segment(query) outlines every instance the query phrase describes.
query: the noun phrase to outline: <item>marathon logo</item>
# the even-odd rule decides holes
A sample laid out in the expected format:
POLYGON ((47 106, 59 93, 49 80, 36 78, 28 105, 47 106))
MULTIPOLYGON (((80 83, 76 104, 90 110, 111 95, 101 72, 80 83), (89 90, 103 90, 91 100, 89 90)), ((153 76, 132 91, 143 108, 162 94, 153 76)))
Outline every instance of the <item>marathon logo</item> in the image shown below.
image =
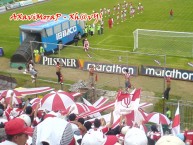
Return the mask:
POLYGON ((136 66, 119 65, 115 64, 106 64, 102 63, 102 64, 91 62, 85 62, 83 68, 83 70, 89 70, 89 69, 92 64, 95 68, 96 73, 97 72, 108 73, 119 74, 123 74, 125 69, 128 69, 130 74, 136 76, 138 75, 138 67, 136 66))
POLYGON ((70 28, 60 32, 56 34, 56 40, 58 40, 62 39, 62 38, 70 35, 71 34, 75 33, 77 31, 77 27, 75 26, 74 26, 70 28))
POLYGON ((189 81, 193 81, 193 71, 185 70, 178 69, 172 68, 166 68, 164 69, 163 67, 147 66, 143 66, 142 64, 141 69, 141 70, 140 74, 143 75, 158 77, 162 77, 166 76, 167 77, 169 76, 174 79, 189 81))
POLYGON ((64 67, 73 68, 79 68, 79 64, 77 59, 62 58, 47 57, 45 55, 42 59, 42 61, 40 63, 43 65, 55 66, 57 63, 58 62, 60 62, 60 65, 64 67))

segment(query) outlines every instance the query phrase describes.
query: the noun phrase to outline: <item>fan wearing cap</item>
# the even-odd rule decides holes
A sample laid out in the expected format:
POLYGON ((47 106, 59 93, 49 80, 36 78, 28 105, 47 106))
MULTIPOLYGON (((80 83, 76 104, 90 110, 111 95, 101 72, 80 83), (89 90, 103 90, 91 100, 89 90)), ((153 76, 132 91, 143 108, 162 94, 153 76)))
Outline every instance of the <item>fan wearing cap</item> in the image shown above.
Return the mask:
POLYGON ((27 141, 28 137, 28 134, 31 134, 33 131, 33 129, 29 127, 27 127, 24 121, 20 118, 16 118, 12 120, 11 120, 5 124, 5 131, 7 136, 7 140, 3 141, 5 142, 0 143, 0 145, 25 145, 27 141))

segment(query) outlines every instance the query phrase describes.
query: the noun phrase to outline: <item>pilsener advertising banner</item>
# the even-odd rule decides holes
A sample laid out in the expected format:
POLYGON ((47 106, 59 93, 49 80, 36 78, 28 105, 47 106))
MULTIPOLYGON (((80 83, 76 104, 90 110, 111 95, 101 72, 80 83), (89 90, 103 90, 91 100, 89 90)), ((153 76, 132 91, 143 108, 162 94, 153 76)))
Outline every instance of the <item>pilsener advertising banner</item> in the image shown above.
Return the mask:
POLYGON ((80 63, 78 59, 66 58, 49 57, 43 56, 41 59, 41 61, 39 63, 43 65, 46 65, 53 66, 57 64, 57 62, 60 62, 60 65, 64 67, 71 68, 78 68, 80 67, 80 63))
POLYGON ((136 76, 138 75, 138 67, 136 66, 119 65, 117 64, 108 64, 102 63, 98 64, 100 63, 90 62, 84 62, 83 70, 88 70, 92 64, 93 65, 94 65, 96 73, 97 72, 108 73, 119 74, 123 74, 125 69, 128 69, 130 74, 136 76))
POLYGON ((150 66, 146 66, 142 65, 141 68, 140 74, 143 75, 158 77, 164 77, 164 74, 167 78, 169 76, 174 79, 189 81, 193 81, 193 71, 179 69, 171 68, 165 68, 165 69, 162 67, 150 66))

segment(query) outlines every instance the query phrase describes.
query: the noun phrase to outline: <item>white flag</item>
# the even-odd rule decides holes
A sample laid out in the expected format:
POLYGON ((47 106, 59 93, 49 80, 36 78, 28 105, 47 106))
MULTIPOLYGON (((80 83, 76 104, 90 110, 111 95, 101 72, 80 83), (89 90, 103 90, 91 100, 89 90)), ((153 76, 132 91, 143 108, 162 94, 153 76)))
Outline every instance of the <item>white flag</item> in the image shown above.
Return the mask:
POLYGON ((179 134, 180 132, 180 118, 179 107, 179 103, 178 101, 178 106, 176 111, 175 116, 173 120, 172 127, 172 134, 175 135, 179 134))

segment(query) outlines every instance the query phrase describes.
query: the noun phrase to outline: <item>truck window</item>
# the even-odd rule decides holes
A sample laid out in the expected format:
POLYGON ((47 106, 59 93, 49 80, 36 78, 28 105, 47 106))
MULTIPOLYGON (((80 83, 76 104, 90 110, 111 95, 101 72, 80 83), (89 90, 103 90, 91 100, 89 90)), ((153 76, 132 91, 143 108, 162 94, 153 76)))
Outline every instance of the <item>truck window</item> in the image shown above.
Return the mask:
POLYGON ((61 25, 60 24, 55 26, 54 27, 54 33, 57 34, 57 33, 61 32, 61 25))
POLYGON ((76 25, 76 21, 72 20, 70 20, 70 27, 71 27, 76 25))
POLYGON ((46 30, 45 29, 41 31, 41 37, 47 37, 46 30))
POLYGON ((68 22, 64 22, 63 24, 62 22, 62 30, 68 29, 69 27, 68 22))
POLYGON ((46 31, 47 36, 52 36, 53 35, 53 31, 52 28, 47 28, 46 31))

